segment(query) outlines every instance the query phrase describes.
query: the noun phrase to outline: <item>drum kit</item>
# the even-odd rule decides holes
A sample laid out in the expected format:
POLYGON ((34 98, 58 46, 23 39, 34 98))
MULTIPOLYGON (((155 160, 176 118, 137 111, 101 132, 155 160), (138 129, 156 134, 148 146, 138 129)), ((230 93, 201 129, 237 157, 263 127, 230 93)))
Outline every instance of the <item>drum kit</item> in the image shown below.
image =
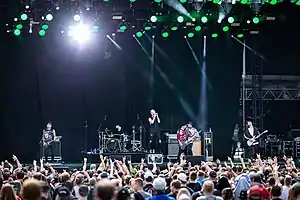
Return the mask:
POLYGON ((121 126, 117 125, 115 126, 116 130, 117 131, 112 131, 107 129, 107 128, 101 131, 100 130, 98 131, 99 143, 99 152, 102 153, 117 153, 136 152, 141 151, 143 150, 142 145, 143 134, 143 130, 141 126, 139 127, 133 126, 132 129, 132 135, 129 135, 125 132, 123 132, 121 126), (139 135, 139 140, 137 140, 137 135, 139 135))

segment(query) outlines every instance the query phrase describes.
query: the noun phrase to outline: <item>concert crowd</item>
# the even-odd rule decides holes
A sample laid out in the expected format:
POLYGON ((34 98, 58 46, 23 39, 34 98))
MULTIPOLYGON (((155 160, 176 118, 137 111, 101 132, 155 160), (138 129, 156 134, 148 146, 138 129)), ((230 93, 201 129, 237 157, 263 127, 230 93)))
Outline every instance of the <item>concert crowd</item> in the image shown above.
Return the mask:
POLYGON ((106 157, 100 156, 99 164, 95 164, 87 165, 87 159, 84 159, 82 169, 78 170, 71 170, 57 171, 49 164, 42 161, 38 164, 36 160, 31 167, 26 167, 22 165, 16 156, 13 156, 13 163, 12 164, 7 161, 2 162, 0 170, 0 200, 72 200, 76 199, 83 200, 129 200, 133 199, 140 200, 172 200, 176 199, 181 200, 244 200, 248 199, 259 200, 271 199, 282 200, 293 200, 300 199, 300 190, 299 173, 292 158, 283 157, 282 162, 278 162, 278 158, 261 159, 259 154, 256 159, 247 163, 241 158, 241 165, 235 165, 229 157, 222 165, 219 160, 212 162, 202 162, 199 164, 193 165, 185 160, 184 156, 181 156, 180 162, 172 164, 168 163, 166 169, 161 168, 155 163, 148 166, 142 158, 140 165, 135 165, 125 158, 122 160, 112 160, 106 157), (17 166, 14 170, 13 166, 17 166))

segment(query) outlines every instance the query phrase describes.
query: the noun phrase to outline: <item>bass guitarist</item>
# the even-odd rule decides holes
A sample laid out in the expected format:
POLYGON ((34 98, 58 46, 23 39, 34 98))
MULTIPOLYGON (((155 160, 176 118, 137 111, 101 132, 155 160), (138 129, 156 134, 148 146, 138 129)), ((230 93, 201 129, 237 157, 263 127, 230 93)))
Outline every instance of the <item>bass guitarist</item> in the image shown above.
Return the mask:
POLYGON ((56 133, 52 126, 52 123, 50 122, 48 122, 46 126, 46 129, 43 130, 42 140, 43 150, 43 155, 45 158, 46 162, 48 162, 48 158, 50 152, 51 155, 51 159, 53 162, 54 158, 53 150, 53 146, 52 144, 56 137, 56 133))

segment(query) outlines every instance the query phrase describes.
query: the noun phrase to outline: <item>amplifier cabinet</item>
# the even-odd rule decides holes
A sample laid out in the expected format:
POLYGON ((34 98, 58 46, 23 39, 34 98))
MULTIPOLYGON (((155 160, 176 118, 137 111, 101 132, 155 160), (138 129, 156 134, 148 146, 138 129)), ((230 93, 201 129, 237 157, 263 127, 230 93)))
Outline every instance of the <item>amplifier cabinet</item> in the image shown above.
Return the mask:
MULTIPOLYGON (((55 161, 59 161, 62 160, 62 154, 61 141, 55 141, 52 143, 52 147, 54 158, 55 161)), ((44 161, 45 157, 44 158, 45 153, 44 150, 43 145, 40 145, 40 156, 44 161)), ((51 154, 49 151, 48 156, 48 160, 52 159, 51 158, 51 154)))

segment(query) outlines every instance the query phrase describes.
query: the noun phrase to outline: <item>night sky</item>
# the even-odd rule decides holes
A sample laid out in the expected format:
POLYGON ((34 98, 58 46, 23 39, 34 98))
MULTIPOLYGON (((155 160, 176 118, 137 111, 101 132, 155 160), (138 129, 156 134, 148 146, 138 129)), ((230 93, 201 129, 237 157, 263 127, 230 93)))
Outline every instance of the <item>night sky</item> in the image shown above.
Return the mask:
MULTIPOLYGON (((160 68, 164 72, 164 76, 156 69, 154 75, 154 91, 152 96, 150 80, 151 63, 130 32, 116 33, 116 42, 124 49, 120 51, 106 39, 106 33, 100 31, 91 45, 80 47, 69 42, 69 38, 53 32, 42 38, 35 35, 22 37, 17 37, 7 33, 2 28, 0 49, 1 53, 0 93, 0 132, 1 136, 0 155, 0 160, 10 159, 11 154, 15 154, 23 161, 30 161, 37 158, 41 131, 48 121, 52 121, 58 135, 63 136, 63 161, 77 161, 82 159, 81 151, 84 147, 84 123, 88 120, 88 147, 97 148, 97 128, 102 122, 104 127, 111 128, 118 124, 123 126, 129 134, 133 125, 141 125, 137 118, 138 113, 143 124, 148 128, 147 121, 150 109, 154 108, 161 114, 162 128, 173 132, 191 119, 188 115, 179 100, 179 96, 185 100, 196 115, 198 115, 198 109, 201 79, 201 67, 197 65, 181 32, 163 40, 160 36, 155 39, 157 46, 164 51, 167 57, 156 50, 155 59, 156 68, 160 68), (107 50, 111 53, 111 57, 107 59, 103 56, 107 50), (170 88, 165 76, 174 87, 170 88), (103 120, 106 115, 108 120, 103 120)), ((239 122, 239 91, 242 67, 242 46, 227 35, 214 39, 207 37, 207 76, 210 85, 207 96, 208 125, 210 125, 215 135, 215 157, 224 158, 229 154, 232 131, 235 124, 239 122)), ((264 74, 277 74, 300 75, 299 56, 299 31, 297 26, 300 12, 300 8, 286 4, 277 6, 278 11, 276 21, 260 24, 261 35, 247 36, 245 42, 266 57, 264 64, 264 74)), ((274 132, 286 132, 290 124, 295 128, 299 128, 299 102, 267 102, 268 114, 265 118, 265 127, 274 132)), ((189 40, 198 58, 202 63, 203 38, 205 32, 189 40)), ((151 55, 151 42, 145 36, 139 39, 151 55)), ((247 51, 247 69, 251 69, 253 54, 247 51)), ((3 27, 10 15, 7 10, 5 19, 0 21, 3 27)))

